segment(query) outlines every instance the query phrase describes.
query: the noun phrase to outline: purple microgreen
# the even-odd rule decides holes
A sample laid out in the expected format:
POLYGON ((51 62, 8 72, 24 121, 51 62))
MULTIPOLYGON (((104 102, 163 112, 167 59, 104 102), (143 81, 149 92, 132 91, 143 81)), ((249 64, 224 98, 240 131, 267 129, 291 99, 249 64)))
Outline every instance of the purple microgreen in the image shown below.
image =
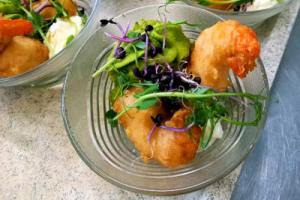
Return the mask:
POLYGON ((40 6, 41 7, 38 7, 35 11, 35 12, 40 13, 45 7, 49 2, 48 0, 44 1, 40 6))
POLYGON ((130 43, 140 40, 140 37, 135 38, 131 39, 127 38, 123 38, 116 36, 106 33, 105 33, 107 36, 113 39, 127 43, 130 43))
POLYGON ((149 38, 148 34, 146 32, 146 43, 145 50, 145 54, 144 59, 145 57, 144 66, 146 68, 147 68, 148 58, 148 52, 149 38))
POLYGON ((149 45, 150 45, 153 51, 153 53, 152 51, 153 55, 152 53, 153 57, 156 56, 156 52, 157 52, 155 47, 149 40, 149 45))
POLYGON ((157 126, 156 124, 155 124, 148 135, 147 140, 147 141, 150 146, 150 143, 151 137, 155 130, 157 126))
POLYGON ((165 47, 166 43, 167 31, 167 19, 166 15, 162 14, 164 15, 164 35, 163 39, 162 52, 164 52, 165 47))
MULTIPOLYGON (((117 58, 118 54, 118 52, 121 52, 119 50, 121 43, 122 45, 122 40, 121 42, 120 40, 116 48, 115 47, 114 56, 115 57, 117 58)), ((122 38, 125 39, 130 26, 130 20, 129 22, 128 20, 127 25, 125 32, 123 32, 122 38)))
POLYGON ((190 80, 182 76, 180 76, 180 79, 187 83, 188 83, 194 87, 200 87, 200 85, 196 82, 192 80, 190 80))
POLYGON ((172 77, 174 77, 173 69, 172 68, 169 63, 165 60, 163 60, 168 69, 171 73, 172 77))
POLYGON ((175 128, 164 126, 161 125, 161 126, 158 127, 164 129, 169 130, 175 132, 179 132, 179 133, 183 132, 187 132, 188 130, 194 126, 194 122, 193 122, 186 127, 181 129, 175 128))

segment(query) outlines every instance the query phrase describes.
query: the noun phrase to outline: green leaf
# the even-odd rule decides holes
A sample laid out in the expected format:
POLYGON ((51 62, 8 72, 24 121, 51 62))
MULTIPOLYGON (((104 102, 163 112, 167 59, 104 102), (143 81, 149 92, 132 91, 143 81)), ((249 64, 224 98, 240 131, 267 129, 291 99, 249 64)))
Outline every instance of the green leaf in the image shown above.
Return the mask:
POLYGON ((114 117, 118 115, 117 114, 114 110, 111 109, 109 110, 105 113, 105 116, 108 121, 112 127, 116 127, 117 126, 118 122, 117 120, 113 120, 114 117))
POLYGON ((66 45, 68 45, 75 37, 73 34, 69 36, 66 41, 66 45))
POLYGON ((57 18, 63 17, 63 16, 67 18, 71 17, 70 16, 68 11, 63 7, 59 1, 54 1, 50 0, 51 3, 55 8, 57 12, 57 13, 54 18, 56 19, 57 18))
POLYGON ((117 77, 116 80, 116 84, 119 86, 123 84, 124 84, 129 81, 129 79, 127 75, 125 73, 121 72, 120 72, 117 77))
POLYGON ((27 19, 32 22, 33 28, 34 26, 34 31, 36 32, 40 30, 44 27, 45 23, 44 19, 43 18, 41 15, 33 11, 26 13, 27 15, 27 19))
POLYGON ((19 0, 10 0, 10 2, 16 6, 21 6, 21 1, 19 0))
POLYGON ((145 110, 154 105, 160 100, 156 98, 151 98, 153 99, 149 99, 145 100, 139 105, 136 107, 140 110, 145 110))
POLYGON ((174 25, 183 24, 189 21, 187 20, 172 20, 168 22, 174 25))
POLYGON ((203 26, 203 24, 202 23, 198 23, 194 24, 188 22, 188 20, 173 20, 168 22, 171 23, 169 24, 176 25, 185 24, 189 26, 203 26))
POLYGON ((140 32, 130 32, 127 34, 127 38, 132 39, 137 37, 140 36, 140 32))
POLYGON ((153 85, 146 89, 142 92, 138 93, 134 95, 135 98, 139 98, 145 95, 150 94, 151 94, 158 91, 159 89, 159 84, 157 83, 154 85, 153 85))
POLYGON ((78 14, 81 18, 82 20, 82 25, 85 25, 87 21, 87 16, 82 12, 78 10, 78 14))
POLYGON ((0 2, 0 13, 5 14, 22 14, 24 13, 22 9, 15 5, 10 3, 4 3, 0 2))
POLYGON ((134 42, 133 45, 138 48, 141 49, 145 49, 146 45, 146 43, 142 41, 139 40, 139 41, 134 42))
POLYGON ((192 93, 198 94, 202 94, 206 93, 209 89, 210 88, 198 88, 197 90, 192 93))

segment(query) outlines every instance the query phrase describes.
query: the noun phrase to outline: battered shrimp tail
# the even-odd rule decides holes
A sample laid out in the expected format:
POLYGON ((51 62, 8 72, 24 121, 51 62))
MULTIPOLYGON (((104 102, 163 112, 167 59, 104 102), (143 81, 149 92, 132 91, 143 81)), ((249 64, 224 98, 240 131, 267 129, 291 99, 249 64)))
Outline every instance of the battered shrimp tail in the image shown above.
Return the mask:
POLYGON ((227 24, 236 27, 236 31, 232 33, 232 41, 233 39, 232 48, 233 52, 232 53, 233 56, 231 56, 227 58, 227 62, 230 67, 234 72, 237 75, 241 78, 245 78, 247 74, 253 70, 256 66, 255 59, 259 57, 260 53, 260 45, 253 30, 245 26, 239 24, 238 22, 234 21, 228 21, 227 24))
POLYGON ((245 26, 238 23, 237 21, 230 20, 225 22, 219 22, 215 25, 204 30, 198 38, 191 56, 190 63, 188 67, 188 72, 193 74, 193 75, 201 77, 203 85, 223 91, 225 91, 227 87, 231 85, 230 81, 228 79, 230 67, 240 78, 243 78, 256 67, 255 59, 259 57, 260 51, 260 45, 253 30, 245 26))

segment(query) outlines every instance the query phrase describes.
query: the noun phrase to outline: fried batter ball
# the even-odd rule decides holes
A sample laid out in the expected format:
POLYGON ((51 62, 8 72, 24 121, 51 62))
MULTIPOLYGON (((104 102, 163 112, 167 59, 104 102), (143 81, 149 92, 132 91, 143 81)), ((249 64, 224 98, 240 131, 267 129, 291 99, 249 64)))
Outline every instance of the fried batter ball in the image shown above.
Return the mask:
MULTIPOLYGON (((163 116, 163 120, 162 125, 174 128, 184 128, 186 118, 191 114, 191 110, 185 108, 178 110, 171 118, 169 115, 160 102, 153 106, 152 106, 146 110, 138 110, 134 108, 129 110, 127 114, 122 115, 118 122, 125 128, 128 137, 129 137, 141 154, 141 158, 146 162, 154 159, 165 166, 170 167, 175 167, 185 165, 194 158, 198 147, 201 130, 200 126, 191 128, 192 135, 191 138, 187 132, 182 132, 180 133, 164 129, 158 128, 153 133, 149 144, 147 140, 148 135, 153 127, 155 123, 151 120, 151 116, 155 117, 160 112, 163 116)), ((123 97, 119 97, 114 104, 113 108, 118 114, 124 110, 124 105, 128 106, 136 100, 133 95, 142 91, 140 88, 133 88, 126 90, 123 97)))
POLYGON ((12 40, 4 49, 0 54, 0 77, 10 77, 24 72, 36 67, 49 59, 49 51, 47 47, 42 43, 38 40, 23 36, 15 36, 12 40))
POLYGON ((191 55, 190 63, 188 67, 188 72, 193 74, 193 75, 201 77, 203 85, 223 91, 232 84, 228 79, 230 67, 240 78, 246 77, 246 75, 256 67, 255 59, 259 58, 260 50, 260 45, 256 36, 253 30, 245 26, 236 21, 230 20, 225 22, 219 22, 215 25, 206 29, 201 33, 196 42, 195 47, 191 55))

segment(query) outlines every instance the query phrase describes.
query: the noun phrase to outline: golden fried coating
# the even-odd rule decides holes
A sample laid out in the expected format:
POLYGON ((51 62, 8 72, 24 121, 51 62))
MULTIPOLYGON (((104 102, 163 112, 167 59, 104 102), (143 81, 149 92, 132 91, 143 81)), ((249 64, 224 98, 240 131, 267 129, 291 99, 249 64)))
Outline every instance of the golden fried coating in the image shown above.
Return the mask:
MULTIPOLYGON (((147 162, 153 158, 162 164, 169 167, 174 167, 184 165, 193 159, 198 148, 199 138, 202 130, 198 127, 194 127, 191 129, 193 139, 189 138, 188 133, 186 132, 179 133, 171 131, 165 129, 157 128, 152 135, 150 142, 150 145, 147 141, 147 137, 154 125, 153 121, 151 120, 151 116, 155 117, 159 113, 163 114, 163 121, 162 125, 175 128, 184 128, 185 124, 184 123, 187 117, 191 112, 191 110, 185 109, 181 109, 174 114, 171 119, 168 114, 161 104, 160 102, 146 110, 137 111, 135 108, 131 109, 119 119, 119 123, 125 128, 127 135, 131 140, 139 151, 144 161, 147 162)), ((125 91, 125 95, 123 97, 119 97, 112 108, 119 114, 124 109, 124 105, 128 106, 136 100, 133 95, 143 90, 139 88, 132 88, 125 91)))
MULTIPOLYGON (((160 128, 156 130, 151 138, 151 144, 153 148, 154 152, 153 158, 165 166, 171 167, 175 167, 184 165, 193 160, 198 149, 199 140, 201 133, 201 127, 194 127, 190 129, 192 134, 190 138, 187 132, 176 132, 160 128)), ((181 129, 185 127, 185 122, 187 117, 191 114, 191 110, 186 108, 182 108, 175 112, 171 119, 166 120, 161 124, 169 127, 181 129)))
POLYGON ((203 85, 223 91, 231 84, 228 79, 230 67, 240 78, 246 77, 247 73, 253 70, 256 66, 255 59, 259 57, 260 51, 260 45, 253 30, 245 26, 238 23, 237 21, 230 20, 225 22, 219 22, 215 25, 206 29, 201 33, 196 42, 195 47, 191 55, 190 63, 188 67, 188 72, 193 74, 193 75, 201 77, 203 85))
POLYGON ((12 39, 12 42, 8 44, 0 54, 0 77, 10 77, 24 72, 36 67, 49 59, 49 51, 47 47, 38 40, 23 36, 17 36, 12 39))
MULTIPOLYGON (((138 111, 135 107, 131 109, 119 119, 119 123, 125 128, 128 138, 129 137, 141 154, 141 156, 146 162, 150 159, 152 154, 151 149, 147 141, 147 137, 154 125, 153 121, 151 120, 151 116, 155 116, 159 113, 163 114, 163 117, 168 117, 167 113, 163 107, 159 102, 158 104, 151 107, 146 110, 142 110, 138 111)), ((124 110, 124 105, 128 106, 136 100, 133 95, 144 90, 140 88, 132 88, 125 91, 124 97, 119 97, 114 104, 113 108, 118 114, 124 110)))
POLYGON ((0 52, 11 42, 14 36, 24 35, 26 34, 27 35, 32 34, 34 30, 32 25, 30 21, 26 20, 19 19, 13 20, 9 20, 5 19, 1 14, 0 17, 0 52))

